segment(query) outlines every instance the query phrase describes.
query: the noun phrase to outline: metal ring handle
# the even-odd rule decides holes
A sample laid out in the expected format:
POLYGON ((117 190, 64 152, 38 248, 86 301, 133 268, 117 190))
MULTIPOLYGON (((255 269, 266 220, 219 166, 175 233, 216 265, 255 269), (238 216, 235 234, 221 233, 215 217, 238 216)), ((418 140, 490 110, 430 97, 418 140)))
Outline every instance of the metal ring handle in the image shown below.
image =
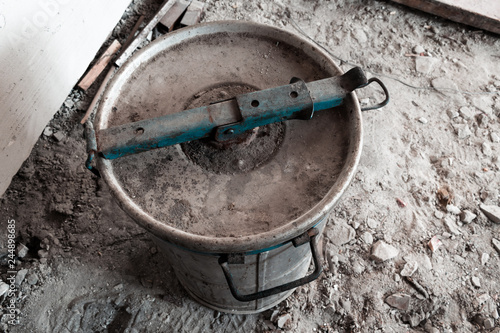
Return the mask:
POLYGON ((246 295, 242 295, 235 285, 232 275, 229 269, 229 265, 226 257, 222 257, 218 260, 220 264, 227 281, 231 293, 236 300, 244 302, 252 301, 277 294, 295 288, 313 281, 319 277, 323 270, 322 266, 319 260, 319 252, 315 243, 315 237, 319 234, 318 229, 312 228, 307 232, 309 240, 308 241, 310 245, 312 257, 315 267, 314 271, 311 274, 299 279, 268 289, 246 295))
POLYGON ((365 111, 377 109, 383 107, 389 103, 390 98, 388 90, 381 80, 378 80, 380 79, 373 77, 375 78, 370 78, 367 83, 359 87, 359 88, 363 88, 367 86, 373 82, 377 82, 383 90, 385 94, 386 97, 384 101, 378 104, 362 108, 361 107, 361 111, 365 111))

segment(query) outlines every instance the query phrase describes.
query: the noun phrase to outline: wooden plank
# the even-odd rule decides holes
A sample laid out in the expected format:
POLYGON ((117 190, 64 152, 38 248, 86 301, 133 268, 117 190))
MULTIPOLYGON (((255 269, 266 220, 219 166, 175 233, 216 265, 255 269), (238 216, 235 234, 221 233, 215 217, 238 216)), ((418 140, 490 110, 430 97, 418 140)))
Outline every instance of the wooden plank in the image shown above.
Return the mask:
POLYGON ((0 27, 0 82, 0 114, 1 118, 0 125, 0 196, 4 193, 11 180, 29 154, 46 125, 57 111, 96 55, 99 49, 123 14, 130 0, 108 0, 104 8, 101 0, 72 1, 66 0, 32 0, 16 1, 0 0, 2 25, 0 27))
POLYGON ((190 5, 191 1, 181 0, 177 0, 174 5, 160 21, 159 23, 161 24, 168 29, 169 32, 173 30, 175 24, 177 23, 188 7, 190 5))
POLYGON ((469 25, 481 29, 500 34, 500 1, 496 0, 408 0, 392 0, 395 2, 406 5, 419 10, 446 18, 453 21, 469 25))
POLYGON ((118 67, 122 66, 125 62, 132 54, 137 48, 146 38, 148 35, 163 17, 170 9, 174 4, 176 0, 166 0, 161 6, 159 10, 155 15, 149 22, 141 31, 139 34, 121 54, 115 62, 118 67))
POLYGON ((88 89, 110 62, 115 54, 117 53, 121 46, 118 40, 114 40, 112 44, 108 47, 104 53, 94 65, 90 70, 78 84, 79 87, 85 91, 88 89))
POLYGON ((188 26, 193 25, 199 22, 201 18, 202 12, 203 14, 204 3, 201 2, 196 0, 193 0, 189 6, 180 23, 181 26, 188 26))

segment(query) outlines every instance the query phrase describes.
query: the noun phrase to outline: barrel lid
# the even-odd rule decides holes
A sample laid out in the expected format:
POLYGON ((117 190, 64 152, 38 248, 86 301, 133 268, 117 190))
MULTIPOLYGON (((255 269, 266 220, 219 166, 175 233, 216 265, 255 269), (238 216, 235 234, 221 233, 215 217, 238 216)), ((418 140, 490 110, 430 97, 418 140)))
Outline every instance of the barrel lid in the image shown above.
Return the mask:
MULTIPOLYGON (((194 251, 221 253, 253 251, 275 246, 301 234, 325 217, 349 184, 359 160, 362 134, 360 108, 353 93, 341 108, 319 112, 309 121, 295 120, 260 128, 248 134, 241 142, 223 148, 208 141, 188 143, 154 150, 111 160, 98 159, 100 171, 122 208, 140 224, 158 237, 194 251)), ((265 25, 238 21, 224 21, 208 23, 182 29, 158 39, 137 53, 120 68, 107 87, 97 113, 95 124, 96 132, 109 127, 177 112, 229 98, 242 93, 287 84, 293 76, 309 82, 342 73, 330 57, 308 41, 286 31, 265 25)))

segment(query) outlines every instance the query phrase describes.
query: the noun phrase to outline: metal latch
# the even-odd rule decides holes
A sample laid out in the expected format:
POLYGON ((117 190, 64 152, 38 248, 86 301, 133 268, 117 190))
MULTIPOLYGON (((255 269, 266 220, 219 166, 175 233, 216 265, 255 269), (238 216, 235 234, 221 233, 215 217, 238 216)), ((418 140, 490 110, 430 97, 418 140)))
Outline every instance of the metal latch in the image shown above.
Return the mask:
POLYGON ((112 127, 101 130, 97 134, 92 130, 87 131, 88 150, 89 156, 87 166, 91 171, 96 169, 92 166, 92 159, 96 155, 106 159, 113 159, 128 155, 176 144, 209 137, 219 141, 225 141, 233 139, 239 135, 253 128, 287 120, 296 119, 308 120, 313 116, 314 112, 332 108, 342 104, 347 95, 356 89, 364 87, 372 82, 376 82, 383 88, 386 98, 382 103, 362 109, 362 111, 384 107, 389 101, 389 95, 387 89, 381 81, 375 78, 368 80, 363 72, 358 66, 341 75, 307 83, 294 77, 290 84, 240 95, 231 99, 184 111, 159 117, 112 127))

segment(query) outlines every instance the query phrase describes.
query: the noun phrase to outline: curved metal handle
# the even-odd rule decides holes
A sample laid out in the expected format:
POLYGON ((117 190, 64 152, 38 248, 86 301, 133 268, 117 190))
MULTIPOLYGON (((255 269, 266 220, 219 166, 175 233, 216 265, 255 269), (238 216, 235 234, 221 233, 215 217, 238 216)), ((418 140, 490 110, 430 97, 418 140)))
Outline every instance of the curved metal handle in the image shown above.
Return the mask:
POLYGON ((362 108, 361 107, 361 111, 365 111, 377 109, 382 107, 388 104, 390 99, 389 93, 386 87, 383 83, 382 81, 377 78, 370 78, 367 83, 362 86, 358 88, 363 88, 367 86, 373 82, 377 82, 383 90, 385 94, 386 97, 384 101, 378 104, 362 108))
POLYGON ((319 261, 319 252, 315 243, 315 239, 319 232, 316 228, 309 229, 309 231, 293 240, 294 246, 297 247, 309 241, 313 261, 316 269, 309 275, 299 279, 268 289, 251 294, 246 295, 242 295, 235 285, 231 272, 230 273, 227 257, 221 257, 219 261, 231 292, 234 298, 239 301, 246 302, 252 301, 273 295, 292 289, 293 289, 317 279, 323 270, 321 263, 319 261), (303 237, 306 237, 305 242, 297 244, 296 240, 303 237))

